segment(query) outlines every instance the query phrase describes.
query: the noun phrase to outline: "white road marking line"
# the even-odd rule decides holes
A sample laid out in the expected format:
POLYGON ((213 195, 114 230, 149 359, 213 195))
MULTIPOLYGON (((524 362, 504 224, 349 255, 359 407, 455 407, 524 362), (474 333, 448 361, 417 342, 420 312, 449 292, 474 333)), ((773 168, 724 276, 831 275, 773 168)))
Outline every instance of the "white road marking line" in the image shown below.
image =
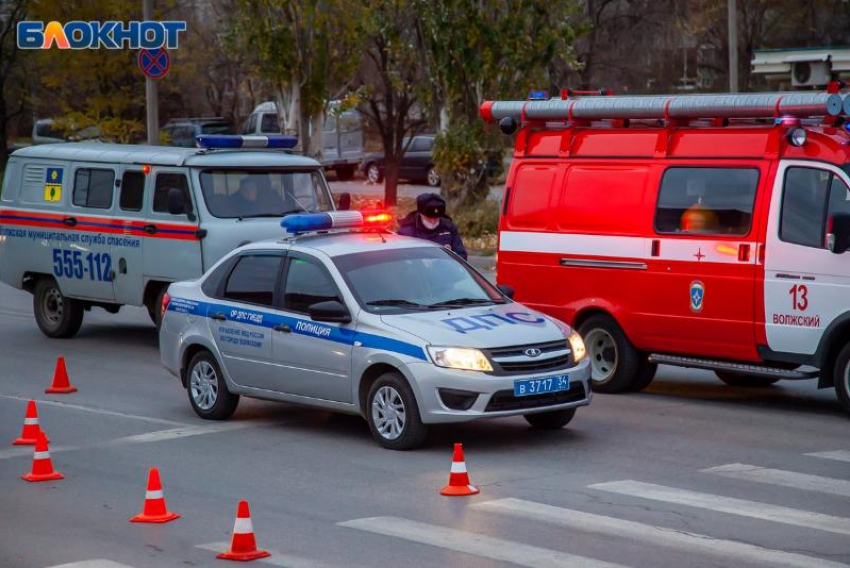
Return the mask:
POLYGON ((126 565, 103 559, 95 559, 91 560, 87 560, 54 566, 47 568, 132 568, 132 566, 126 565))
POLYGON ((835 451, 830 451, 810 453, 804 454, 807 456, 833 460, 845 462, 850 462, 850 450, 837 450, 835 451))
POLYGON ((769 504, 674 488, 630 480, 590 485, 589 488, 618 494, 671 503, 774 522, 824 531, 839 534, 850 535, 850 519, 769 504))
MULTIPOLYGON (((210 425, 189 426, 134 435, 108 440, 102 442, 90 444, 66 446, 57 446, 50 449, 51 454, 64 452, 106 447, 112 447, 130 444, 159 442, 193 436, 218 433, 248 428, 265 426, 275 422, 264 420, 254 420, 222 423, 210 425)), ((17 457, 33 455, 33 450, 29 448, 14 447, 0 450, 0 460, 17 457)))
POLYGON ((718 556, 733 561, 733 565, 743 562, 763 563, 774 566, 784 566, 800 568, 838 568, 847 565, 799 554, 769 549, 754 545, 736 541, 713 538, 705 535, 594 514, 517 499, 510 498, 473 504, 471 508, 537 521, 547 522, 574 530, 605 534, 621 538, 632 539, 641 543, 718 556))
MULTIPOLYGON (((186 426, 186 423, 159 418, 136 415, 94 407, 90 407, 53 400, 46 400, 35 399, 38 405, 53 406, 60 407, 103 415, 130 419, 174 426, 186 426)), ((0 398, 29 402, 30 398, 10 395, 4 395, 0 394, 0 398)))
POLYGON ((623 566, 565 553, 456 529, 418 522, 396 517, 372 517, 337 523, 341 526, 394 537, 437 547, 534 568, 541 566, 568 568, 588 568, 592 567, 609 568, 623 566))
POLYGON ((702 472, 716 474, 737 479, 765 483, 842 496, 850 498, 850 481, 819 476, 795 472, 736 463, 701 470, 702 472))
MULTIPOLYGON (((258 545, 261 549, 271 552, 271 556, 256 561, 271 565, 289 568, 332 568, 330 565, 291 555, 286 555, 274 550, 262 547, 258 545)), ((217 553, 223 552, 229 548, 230 542, 216 542, 196 545, 196 548, 207 550, 217 553)))

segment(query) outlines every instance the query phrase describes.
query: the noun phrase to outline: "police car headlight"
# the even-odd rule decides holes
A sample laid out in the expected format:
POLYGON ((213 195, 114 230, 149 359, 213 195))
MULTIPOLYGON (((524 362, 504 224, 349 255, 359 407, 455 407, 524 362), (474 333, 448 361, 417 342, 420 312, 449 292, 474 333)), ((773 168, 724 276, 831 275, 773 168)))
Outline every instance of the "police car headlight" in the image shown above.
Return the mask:
POLYGON ((573 331, 568 337, 568 338, 572 351, 575 364, 579 362, 586 356, 586 347, 582 338, 577 332, 573 331))
POLYGON ((447 347, 432 347, 428 346, 428 351, 434 364, 441 367, 461 370, 480 371, 488 372, 493 370, 489 361, 483 353, 479 349, 447 347))

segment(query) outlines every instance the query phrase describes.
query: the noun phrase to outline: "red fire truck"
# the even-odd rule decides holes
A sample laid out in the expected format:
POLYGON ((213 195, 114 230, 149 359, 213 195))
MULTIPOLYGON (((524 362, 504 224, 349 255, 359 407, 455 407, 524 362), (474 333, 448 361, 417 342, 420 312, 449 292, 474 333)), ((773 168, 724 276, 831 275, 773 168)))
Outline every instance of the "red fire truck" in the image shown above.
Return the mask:
POLYGON ((850 226, 850 139, 844 118, 850 114, 850 97, 832 91, 756 94, 573 97, 568 91, 554 99, 486 102, 480 107, 484 121, 497 122, 505 133, 517 132, 514 157, 505 186, 499 230, 498 282, 515 288, 516 299, 573 325, 583 334, 592 361, 594 389, 603 393, 644 389, 652 380, 658 363, 713 370, 722 381, 736 386, 767 386, 780 379, 818 379, 820 388, 834 387, 841 404, 850 412, 850 226))

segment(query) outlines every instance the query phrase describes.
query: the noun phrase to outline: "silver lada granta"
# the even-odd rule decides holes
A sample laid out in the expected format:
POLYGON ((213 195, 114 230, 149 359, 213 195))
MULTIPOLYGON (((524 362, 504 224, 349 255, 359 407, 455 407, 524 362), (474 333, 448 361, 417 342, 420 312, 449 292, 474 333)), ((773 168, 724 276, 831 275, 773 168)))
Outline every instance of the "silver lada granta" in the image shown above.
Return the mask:
POLYGON ((338 212, 286 216, 280 223, 289 234, 284 239, 248 244, 227 255, 198 280, 172 284, 163 299, 160 347, 163 365, 183 382, 195 413, 206 419, 225 419, 235 411, 240 396, 300 403, 330 410, 363 415, 380 445, 398 450, 412 448, 424 442, 428 425, 521 415, 535 428, 558 429, 570 422, 577 407, 590 404, 590 369, 582 338, 565 324, 511 300, 508 287, 496 287, 450 251, 426 241, 386 232, 387 213, 338 212))

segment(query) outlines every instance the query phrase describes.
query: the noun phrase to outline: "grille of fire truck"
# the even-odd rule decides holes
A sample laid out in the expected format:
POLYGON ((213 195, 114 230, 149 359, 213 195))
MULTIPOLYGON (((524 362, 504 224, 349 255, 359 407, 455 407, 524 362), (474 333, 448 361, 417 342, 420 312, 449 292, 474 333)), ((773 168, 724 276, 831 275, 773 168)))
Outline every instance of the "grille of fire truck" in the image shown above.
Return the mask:
POLYGON ((493 364, 495 374, 522 373, 532 373, 568 367, 571 362, 571 354, 565 339, 564 341, 559 341, 491 349, 487 351, 493 364), (526 354, 530 350, 539 350, 539 354, 533 357, 526 354))
POLYGON ((486 406, 485 412, 492 412, 535 408, 582 401, 587 397, 582 383, 577 381, 566 391, 519 397, 515 397, 512 390, 503 390, 495 392, 486 406))
POLYGON ((597 96, 542 100, 514 101, 487 101, 482 104, 480 112, 484 121, 493 122, 509 117, 519 122, 536 121, 543 122, 609 120, 672 120, 721 119, 757 119, 831 117, 850 114, 850 97, 835 93, 819 92, 778 92, 771 93, 620 96, 597 96))

